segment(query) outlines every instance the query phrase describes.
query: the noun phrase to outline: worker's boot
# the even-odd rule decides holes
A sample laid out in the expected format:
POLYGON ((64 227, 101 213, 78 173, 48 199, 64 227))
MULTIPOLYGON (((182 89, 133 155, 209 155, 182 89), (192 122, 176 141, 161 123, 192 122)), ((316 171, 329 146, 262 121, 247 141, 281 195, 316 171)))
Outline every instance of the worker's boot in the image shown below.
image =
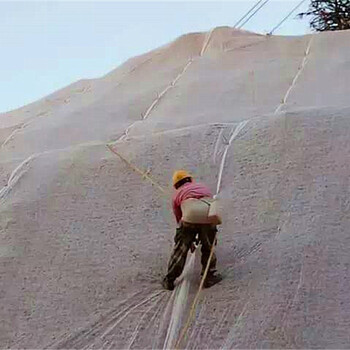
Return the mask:
POLYGON ((204 282, 203 287, 205 288, 209 288, 214 285, 218 283, 223 279, 221 275, 222 274, 217 273, 214 271, 209 271, 204 282))
POLYGON ((174 281, 169 280, 167 277, 165 277, 162 282, 162 285, 165 289, 170 290, 174 290, 174 281))

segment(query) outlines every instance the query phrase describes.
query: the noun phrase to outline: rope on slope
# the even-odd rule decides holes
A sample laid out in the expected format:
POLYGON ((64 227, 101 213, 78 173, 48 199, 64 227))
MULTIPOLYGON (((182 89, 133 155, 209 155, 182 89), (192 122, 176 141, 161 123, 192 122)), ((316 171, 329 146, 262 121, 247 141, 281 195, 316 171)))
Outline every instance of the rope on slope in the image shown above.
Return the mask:
POLYGON ((276 109, 274 113, 278 113, 286 103, 290 93, 295 86, 297 81, 299 77, 303 71, 308 61, 311 46, 313 38, 313 36, 311 36, 310 41, 309 39, 308 45, 304 53, 304 56, 300 66, 299 66, 296 74, 292 82, 281 101, 281 102, 276 109))

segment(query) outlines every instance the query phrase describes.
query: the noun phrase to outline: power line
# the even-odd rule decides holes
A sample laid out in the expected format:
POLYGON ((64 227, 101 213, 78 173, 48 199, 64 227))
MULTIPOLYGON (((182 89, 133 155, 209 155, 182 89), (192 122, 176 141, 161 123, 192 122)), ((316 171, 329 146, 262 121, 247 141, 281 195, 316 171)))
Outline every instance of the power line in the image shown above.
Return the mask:
POLYGON ((250 10, 246 12, 243 17, 242 17, 237 21, 233 27, 234 28, 236 28, 242 20, 243 20, 264 0, 259 0, 258 2, 249 9, 250 10))
POLYGON ((269 2, 269 0, 265 0, 249 17, 238 27, 238 29, 242 28, 259 10, 269 2))
POLYGON ((283 20, 274 27, 268 34, 269 35, 270 35, 284 23, 296 9, 302 5, 306 0, 303 0, 295 6, 283 20))

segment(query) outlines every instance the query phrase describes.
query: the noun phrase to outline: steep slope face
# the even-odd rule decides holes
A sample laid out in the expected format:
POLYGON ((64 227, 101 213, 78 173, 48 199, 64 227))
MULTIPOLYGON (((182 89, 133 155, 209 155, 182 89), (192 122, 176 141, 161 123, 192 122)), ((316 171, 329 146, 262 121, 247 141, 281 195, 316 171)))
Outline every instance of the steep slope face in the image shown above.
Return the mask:
POLYGON ((348 31, 300 37, 268 37, 226 28, 217 28, 210 32, 186 35, 170 44, 131 60, 101 79, 79 82, 36 103, 0 117, 0 207, 1 344, 6 347, 43 348, 174 348, 199 282, 199 262, 190 257, 187 272, 173 293, 163 291, 159 285, 172 247, 174 224, 169 201, 171 193, 169 180, 174 169, 187 168, 217 192, 224 203, 224 222, 219 232, 218 261, 225 278, 220 284, 203 292, 195 319, 182 346, 189 348, 349 348, 349 253, 350 204, 349 200, 350 108, 349 102, 350 52, 348 31), (145 172, 163 188, 164 192, 135 171, 135 167, 145 172), (123 159, 105 147, 112 140, 113 148, 123 159))

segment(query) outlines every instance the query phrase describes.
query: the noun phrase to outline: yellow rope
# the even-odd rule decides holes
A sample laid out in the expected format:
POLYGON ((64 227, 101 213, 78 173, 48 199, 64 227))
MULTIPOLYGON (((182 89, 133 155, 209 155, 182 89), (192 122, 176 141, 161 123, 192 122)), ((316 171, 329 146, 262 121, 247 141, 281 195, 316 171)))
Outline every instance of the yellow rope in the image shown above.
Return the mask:
POLYGON ((106 145, 109 150, 116 155, 132 169, 136 172, 140 174, 142 177, 147 179, 165 195, 167 194, 165 190, 154 180, 149 176, 147 172, 143 171, 134 165, 132 164, 124 157, 111 146, 111 144, 108 144, 106 145))

